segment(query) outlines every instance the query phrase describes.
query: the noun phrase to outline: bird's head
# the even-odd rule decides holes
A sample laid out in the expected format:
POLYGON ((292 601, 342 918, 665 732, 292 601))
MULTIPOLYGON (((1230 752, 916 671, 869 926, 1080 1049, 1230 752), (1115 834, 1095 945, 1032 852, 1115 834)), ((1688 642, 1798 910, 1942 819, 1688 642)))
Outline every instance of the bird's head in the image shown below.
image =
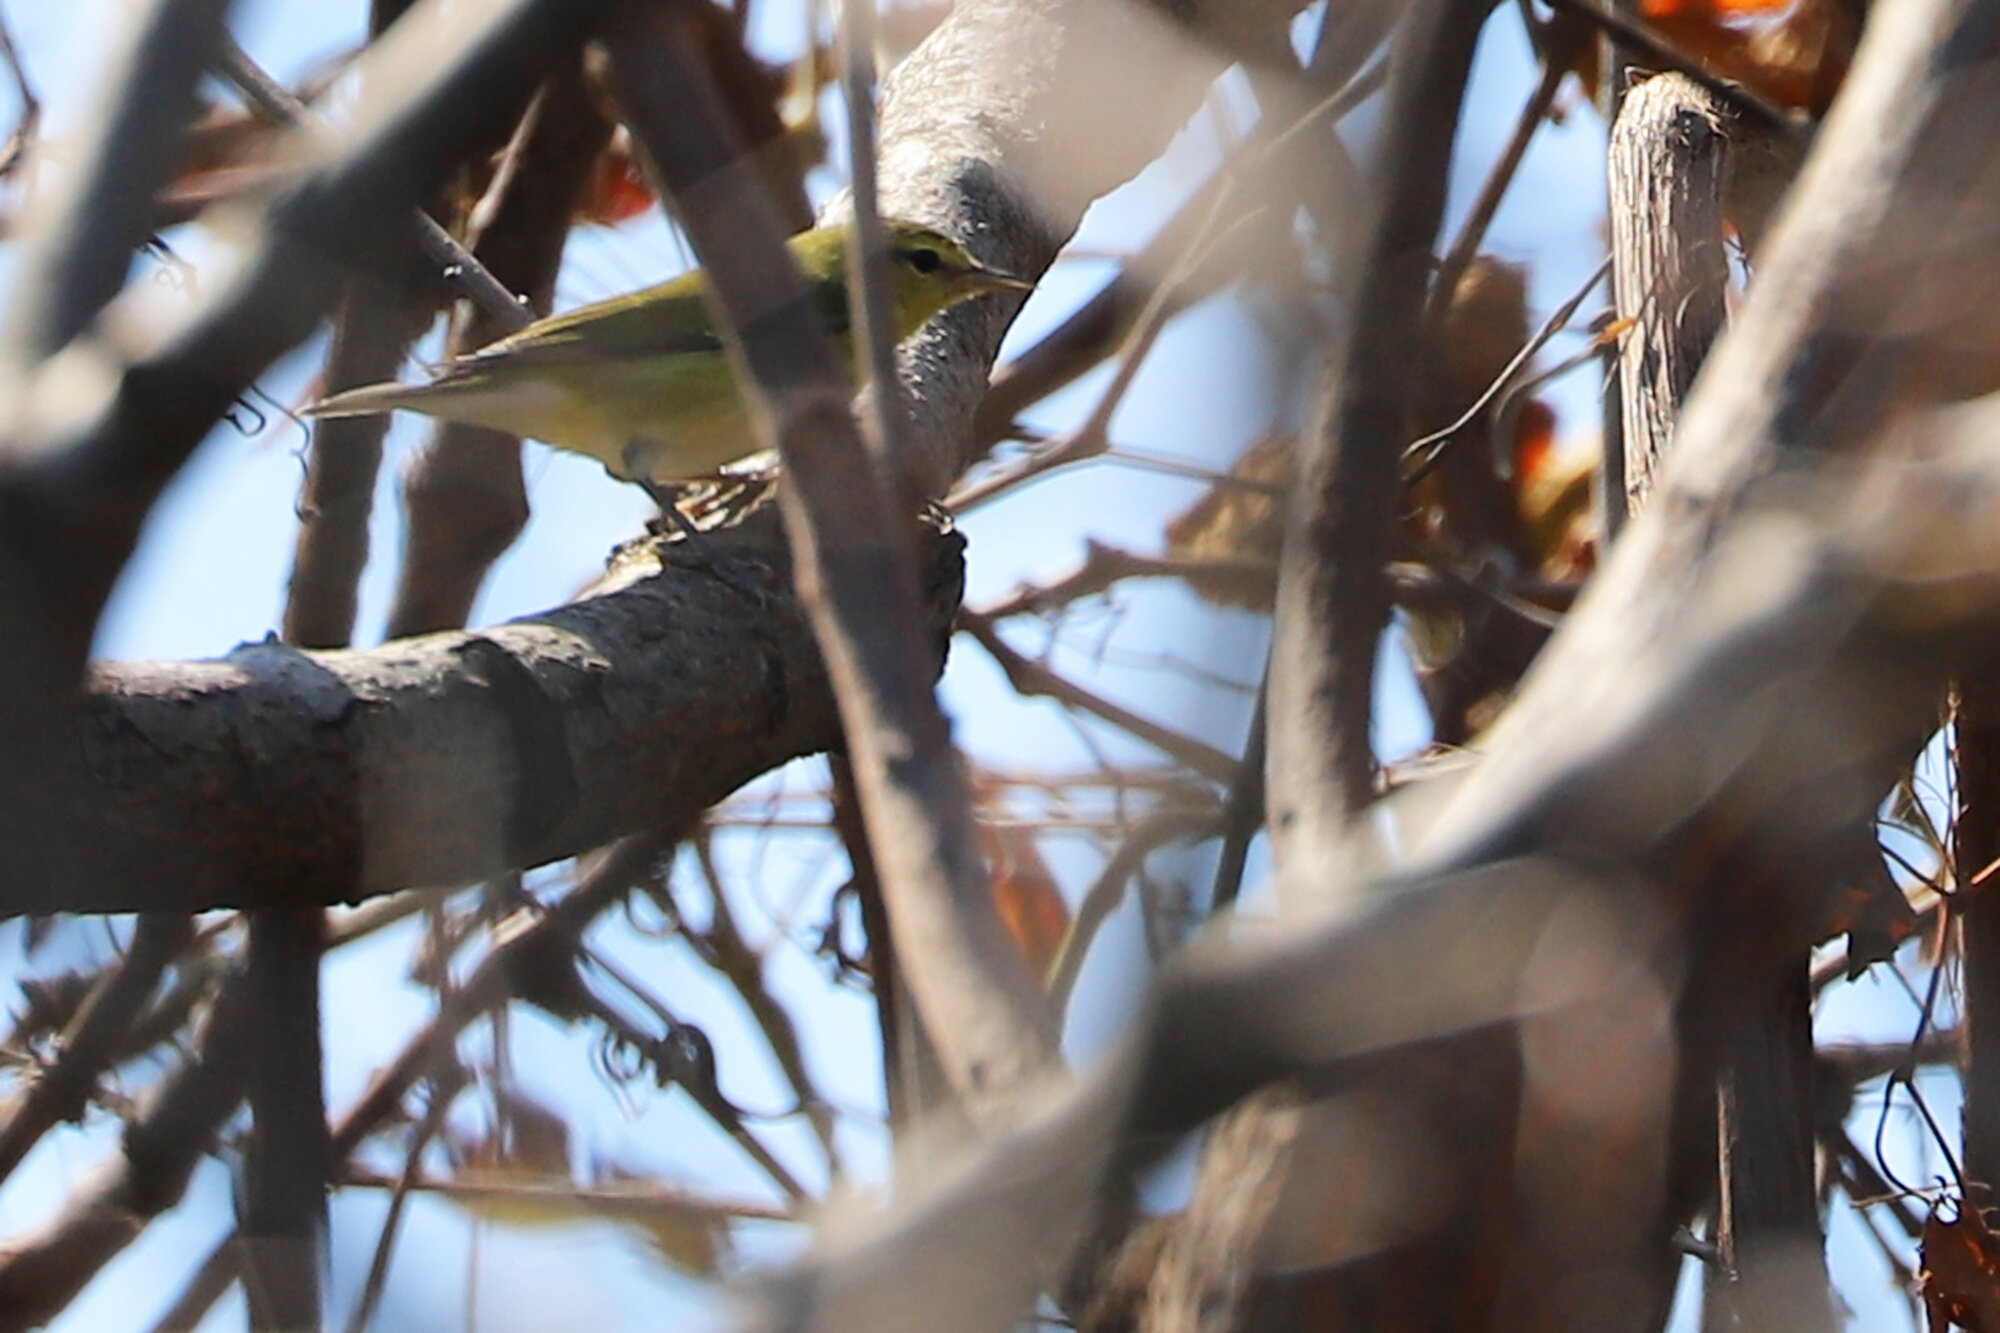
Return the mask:
POLYGON ((898 338, 908 337, 934 316, 959 301, 988 292, 1029 292, 1034 284, 982 264, 958 242, 931 229, 904 221, 884 220, 893 298, 898 315, 898 338))
MULTIPOLYGON (((888 252, 892 303, 896 313, 896 340, 907 339, 937 314, 960 301, 988 292, 1029 292, 1034 284, 982 264, 960 243, 932 229, 902 220, 885 219, 883 225, 888 252)), ((839 327, 845 327, 846 243, 850 228, 841 225, 810 230, 793 239, 792 246, 804 272, 821 287, 829 318, 839 327)))

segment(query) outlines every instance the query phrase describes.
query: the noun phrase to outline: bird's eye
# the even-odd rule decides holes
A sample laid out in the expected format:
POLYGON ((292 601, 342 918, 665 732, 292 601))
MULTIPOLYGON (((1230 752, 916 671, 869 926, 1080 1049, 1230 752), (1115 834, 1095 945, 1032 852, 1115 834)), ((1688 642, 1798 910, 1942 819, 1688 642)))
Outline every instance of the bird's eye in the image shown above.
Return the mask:
POLYGON ((905 258, 912 268, 922 275, 937 272, 943 265, 942 256, 933 248, 918 248, 906 252, 905 258))

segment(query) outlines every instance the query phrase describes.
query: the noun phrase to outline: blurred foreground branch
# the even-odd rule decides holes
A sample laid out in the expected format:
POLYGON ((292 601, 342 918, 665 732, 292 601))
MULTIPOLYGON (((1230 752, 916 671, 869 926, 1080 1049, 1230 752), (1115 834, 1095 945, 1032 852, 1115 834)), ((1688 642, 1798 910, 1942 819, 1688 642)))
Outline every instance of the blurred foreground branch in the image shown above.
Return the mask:
MULTIPOLYGON (((1259 1085, 1299 1075, 1344 1094, 1365 1130, 1381 1053, 1423 1042, 1438 1054, 1431 1097, 1463 1096, 1468 1076, 1455 1036, 1510 1029, 1519 1051, 1522 1152, 1502 1178, 1433 1177, 1419 1203, 1491 1210, 1468 1268, 1431 1275, 1441 1285, 1488 1284, 1474 1328, 1653 1329, 1672 1291, 1671 1221, 1686 1208, 1688 1107, 1709 1105, 1721 1036, 1835 920, 1828 848, 1889 789, 1930 720, 1942 681, 2000 625, 2000 471, 1986 442, 2000 423, 2000 403, 1940 411, 1933 353, 1959 348, 1994 302, 1998 104, 1979 93, 2000 55, 1994 0, 1925 0, 1877 14, 1737 323, 1717 346, 1658 488, 1429 829, 1403 829, 1416 854, 1340 919, 1290 928, 1284 940, 1217 943, 1171 970, 1123 1052, 1018 1133, 985 1147, 894 1218, 836 1242, 772 1294, 757 1327, 824 1330, 996 1329, 1024 1316, 1093 1208, 1144 1162, 1259 1085)), ((1351 1216, 1362 1253, 1439 1224, 1435 1209, 1351 1216)), ((1329 1169, 1367 1171, 1379 1132, 1352 1136, 1329 1169)), ((1309 891, 1334 872, 1307 861, 1286 868, 1309 891)))

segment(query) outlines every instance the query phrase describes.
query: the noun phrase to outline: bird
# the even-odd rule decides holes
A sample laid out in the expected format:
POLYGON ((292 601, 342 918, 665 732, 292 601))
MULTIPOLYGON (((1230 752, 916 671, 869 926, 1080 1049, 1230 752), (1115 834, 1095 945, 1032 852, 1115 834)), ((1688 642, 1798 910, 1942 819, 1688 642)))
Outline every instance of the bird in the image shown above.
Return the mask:
MULTIPOLYGON (((427 384, 382 383, 337 392, 306 407, 305 415, 327 419, 408 410, 442 420, 491 428, 598 460, 614 477, 648 487, 709 479, 758 450, 705 295, 707 276, 697 269, 665 282, 545 318, 444 365, 427 384)), ((1034 284, 981 263, 960 243, 918 223, 884 219, 896 339, 907 339, 949 306, 984 293, 1031 291, 1034 284)), ((846 295, 848 223, 804 231, 788 243, 816 308, 852 366, 852 335, 846 295)))

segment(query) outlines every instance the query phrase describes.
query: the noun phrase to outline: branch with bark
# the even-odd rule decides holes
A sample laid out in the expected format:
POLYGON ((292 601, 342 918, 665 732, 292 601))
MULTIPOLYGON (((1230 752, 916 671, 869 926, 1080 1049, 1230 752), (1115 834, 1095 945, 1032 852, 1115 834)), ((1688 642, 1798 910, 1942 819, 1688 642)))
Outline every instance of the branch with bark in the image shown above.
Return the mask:
MULTIPOLYGON (((78 878, 64 885, 16 883, 0 906, 8 914, 62 910, 108 912, 342 903, 415 885, 453 885, 575 854, 677 815, 693 816, 770 767, 840 743, 824 665, 790 586, 788 562, 750 535, 690 558, 677 543, 632 548, 613 588, 560 610, 478 632, 438 634, 359 652, 309 652, 272 643, 250 644, 215 662, 99 664, 85 702, 70 713, 65 748, 81 757, 69 818, 81 834, 78 878), (745 615, 746 590, 763 594, 755 615, 745 615), (268 901, 244 901, 262 885, 268 901)), ((962 538, 935 532, 925 546, 933 671, 962 575, 962 538)))

